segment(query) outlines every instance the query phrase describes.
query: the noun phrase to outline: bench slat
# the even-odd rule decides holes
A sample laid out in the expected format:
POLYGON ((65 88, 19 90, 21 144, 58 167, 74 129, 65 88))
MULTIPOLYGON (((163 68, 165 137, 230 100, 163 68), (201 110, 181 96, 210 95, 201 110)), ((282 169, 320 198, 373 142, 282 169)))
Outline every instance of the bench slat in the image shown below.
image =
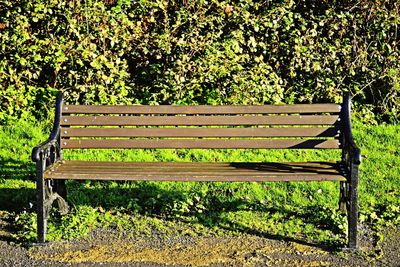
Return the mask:
POLYGON ((204 149, 213 148, 275 148, 279 149, 288 148, 319 148, 323 149, 332 148, 339 148, 339 144, 338 140, 315 139, 303 140, 289 139, 259 140, 255 139, 249 140, 232 139, 228 140, 224 139, 193 139, 182 139, 178 140, 174 139, 164 140, 154 140, 146 139, 142 140, 106 139, 101 140, 95 139, 82 139, 78 140, 68 139, 61 139, 61 147, 65 149, 82 148, 200 148, 204 149))
MULTIPOLYGON (((203 175, 221 174, 228 175, 236 175, 234 174, 249 175, 261 172, 259 170, 249 170, 243 169, 243 170, 232 168, 226 170, 222 170, 217 168, 212 168, 206 171, 202 170, 198 168, 177 168, 173 169, 171 168, 149 169, 151 170, 133 168, 131 169, 122 169, 106 168, 92 169, 94 168, 86 169, 67 169, 66 168, 57 170, 57 173, 64 173, 73 172, 83 174, 99 173, 100 172, 104 174, 110 174, 114 173, 119 174, 129 174, 133 172, 139 174, 145 174, 149 173, 161 175, 166 174, 176 173, 193 174, 200 173, 203 175)), ((327 174, 338 173, 334 170, 320 170, 314 169, 301 170, 296 173, 317 175, 320 174, 327 174)), ((266 171, 261 171, 265 174, 284 175, 289 172, 282 172, 270 170, 271 171, 265 170, 266 171)))
POLYGON ((287 164, 275 164, 269 163, 265 164, 261 163, 247 163, 205 164, 196 162, 195 164, 188 163, 174 164, 170 164, 166 163, 162 164, 158 163, 150 164, 143 164, 140 162, 136 162, 136 164, 129 164, 121 165, 116 162, 115 163, 106 165, 92 164, 89 162, 85 164, 61 164, 54 169, 58 172, 65 172, 69 171, 83 173, 87 173, 102 172, 106 173, 111 172, 121 173, 142 172, 162 173, 175 172, 199 172, 203 173, 208 172, 224 172, 229 173, 233 171, 236 172, 257 172, 281 174, 290 172, 293 173, 328 173, 337 172, 337 164, 329 165, 323 164, 307 165, 302 163, 296 164, 291 163, 287 164))
POLYGON ((172 163, 166 162, 94 162, 72 161, 66 161, 45 172, 45 178, 58 179, 71 179, 126 180, 148 180, 193 181, 301 181, 314 180, 318 181, 325 180, 346 180, 340 173, 338 164, 330 162, 326 163, 315 162, 297 163, 207 163, 199 162, 195 163, 191 162, 172 163), (98 168, 101 163, 104 168, 98 168), (154 168, 147 168, 150 164, 154 168))
POLYGON ((342 105, 334 104, 295 104, 293 105, 258 105, 244 106, 240 105, 232 106, 227 105, 225 106, 208 106, 204 105, 190 106, 157 105, 151 106, 140 105, 122 106, 103 106, 99 105, 95 106, 87 105, 64 105, 62 111, 63 114, 282 114, 305 113, 339 113, 342 105))
POLYGON ((216 125, 220 126, 229 125, 332 125, 338 120, 339 116, 335 115, 305 115, 303 116, 63 116, 61 119, 61 125, 68 126, 146 126, 155 126, 159 125, 170 126, 176 125, 183 126, 206 125, 216 125))
POLYGON ((141 167, 150 168, 184 168, 224 168, 275 168, 284 170, 283 166, 287 166, 294 169, 303 168, 336 169, 338 165, 337 161, 315 162, 291 162, 275 163, 253 162, 135 162, 127 161, 129 162, 109 161, 82 161, 72 160, 58 162, 56 167, 66 167, 89 168, 89 167, 98 168, 104 167, 109 168, 137 168, 141 167))
POLYGON ((320 127, 316 128, 61 128, 61 136, 64 137, 334 137, 338 135, 338 129, 330 127, 320 127))
POLYGON ((163 176, 147 174, 148 175, 128 174, 121 175, 117 174, 89 174, 69 173, 57 175, 46 175, 45 179, 57 179, 88 180, 100 180, 141 181, 203 181, 224 182, 222 181, 231 182, 263 182, 306 181, 346 181, 346 178, 340 175, 333 174, 327 175, 309 175, 305 174, 301 175, 283 175, 279 176, 267 175, 251 175, 247 176, 243 175, 233 175, 229 176, 219 175, 209 175, 205 176, 199 175, 168 175, 164 174, 163 176))

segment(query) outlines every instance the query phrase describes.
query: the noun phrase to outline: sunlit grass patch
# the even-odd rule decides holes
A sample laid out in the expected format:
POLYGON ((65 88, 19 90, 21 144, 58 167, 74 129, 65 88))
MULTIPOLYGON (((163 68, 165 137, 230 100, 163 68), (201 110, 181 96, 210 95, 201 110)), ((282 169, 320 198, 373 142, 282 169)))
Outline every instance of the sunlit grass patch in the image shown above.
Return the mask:
MULTIPOLYGON (((344 244, 346 233, 346 220, 344 215, 337 211, 339 192, 338 182, 227 183, 205 182, 125 182, 67 181, 68 201, 72 210, 67 216, 60 216, 55 209, 50 214, 48 229, 48 240, 74 239, 86 235, 95 229, 103 228, 116 229, 122 233, 150 235, 157 233, 168 235, 180 233, 197 236, 210 231, 215 235, 245 233, 264 237, 289 238, 311 243, 321 243, 333 246, 344 244)), ((366 126, 356 122, 354 131, 356 140, 362 149, 363 159, 360 178, 360 222, 369 224, 378 234, 382 225, 400 223, 400 169, 398 148, 400 144, 399 125, 388 125, 366 126)), ((34 165, 30 160, 31 148, 46 139, 49 127, 35 122, 21 121, 0 128, 0 160, 1 164, 0 179, 0 209, 13 212, 17 229, 16 235, 20 240, 35 241, 36 235, 34 165)), ((83 160, 142 161, 208 161, 225 162, 256 161, 263 162, 338 160, 340 156, 340 151, 282 150, 190 150, 184 149, 132 150, 90 150, 66 151, 65 155, 67 159, 83 160)))

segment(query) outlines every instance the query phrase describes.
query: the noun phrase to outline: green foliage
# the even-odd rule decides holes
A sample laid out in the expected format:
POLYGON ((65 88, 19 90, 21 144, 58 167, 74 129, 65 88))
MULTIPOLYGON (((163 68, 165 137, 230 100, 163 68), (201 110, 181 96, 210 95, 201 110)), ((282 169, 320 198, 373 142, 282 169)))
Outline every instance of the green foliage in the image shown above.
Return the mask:
POLYGON ((219 104, 223 103, 242 104, 340 101, 343 91, 350 91, 355 95, 356 107, 368 121, 374 121, 375 113, 385 120, 395 120, 399 113, 400 94, 400 60, 397 28, 400 18, 398 1, 326 1, 302 0, 263 1, 239 0, 233 2, 209 0, 183 1, 125 1, 86 1, 0 0, 0 122, 12 116, 23 117, 31 113, 40 116, 50 110, 56 90, 62 90, 70 103, 132 103, 219 104))

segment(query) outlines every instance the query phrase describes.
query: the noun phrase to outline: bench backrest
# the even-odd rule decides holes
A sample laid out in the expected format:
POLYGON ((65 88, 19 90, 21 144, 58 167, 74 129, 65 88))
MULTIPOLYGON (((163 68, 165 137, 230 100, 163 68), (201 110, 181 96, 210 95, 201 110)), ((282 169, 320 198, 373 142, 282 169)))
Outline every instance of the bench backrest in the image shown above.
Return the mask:
POLYGON ((134 105, 130 106, 101 106, 79 105, 64 105, 59 105, 60 136, 61 148, 65 149, 86 148, 248 148, 319 148, 324 149, 341 147, 339 139, 342 126, 341 119, 341 105, 335 104, 260 105, 256 106, 169 106, 165 105, 155 106, 134 105))

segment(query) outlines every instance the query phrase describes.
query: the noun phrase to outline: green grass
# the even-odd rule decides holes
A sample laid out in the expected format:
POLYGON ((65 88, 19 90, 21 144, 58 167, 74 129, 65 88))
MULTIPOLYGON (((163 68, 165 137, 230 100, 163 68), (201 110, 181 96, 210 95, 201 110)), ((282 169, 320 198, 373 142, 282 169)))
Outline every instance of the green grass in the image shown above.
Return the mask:
MULTIPOLYGON (((83 236, 95 228, 99 227, 119 229, 121 233, 141 234, 146 235, 157 233, 169 234, 180 233, 191 235, 248 233, 278 239, 291 239, 307 242, 326 244, 334 247, 344 245, 346 232, 346 217, 336 210, 339 193, 338 182, 250 183, 162 182, 102 182, 88 181, 84 182, 68 181, 68 201, 72 208, 70 214, 60 217, 54 209, 50 217, 48 229, 49 240, 71 239, 83 236)), ((360 219, 361 223, 370 225, 378 237, 383 224, 400 224, 400 159, 398 149, 400 142, 400 125, 385 125, 371 126, 355 123, 355 139, 362 149, 363 161, 361 166, 360 195, 360 219)), ((45 140, 49 132, 49 127, 35 122, 18 121, 1 127, 0 132, 0 210, 12 217, 16 222, 15 237, 22 241, 35 241, 36 216, 34 210, 35 196, 34 165, 30 160, 30 153, 33 146, 45 140)), ((340 159, 339 151, 282 150, 180 150, 93 150, 68 152, 64 155, 68 159, 135 161, 297 161, 330 160, 340 159)))

